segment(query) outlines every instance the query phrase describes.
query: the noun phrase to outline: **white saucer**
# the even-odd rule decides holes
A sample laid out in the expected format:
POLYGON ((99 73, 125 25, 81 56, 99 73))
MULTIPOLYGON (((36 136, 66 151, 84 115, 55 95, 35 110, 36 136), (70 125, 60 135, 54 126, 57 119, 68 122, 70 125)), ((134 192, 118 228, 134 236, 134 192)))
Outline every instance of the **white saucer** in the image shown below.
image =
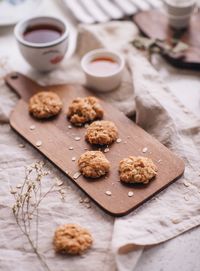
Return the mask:
POLYGON ((19 21, 27 17, 32 16, 34 10, 34 12, 35 12, 41 4, 42 0, 0 0, 0 26, 7 26, 16 24, 19 21))

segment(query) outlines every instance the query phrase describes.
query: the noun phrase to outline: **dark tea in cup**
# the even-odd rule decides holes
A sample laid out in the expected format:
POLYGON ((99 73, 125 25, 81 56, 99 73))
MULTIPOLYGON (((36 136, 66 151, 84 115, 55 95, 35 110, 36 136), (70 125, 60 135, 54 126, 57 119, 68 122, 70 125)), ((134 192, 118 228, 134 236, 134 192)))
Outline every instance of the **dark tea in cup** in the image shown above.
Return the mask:
POLYGON ((26 29, 23 35, 25 41, 26 40, 27 42, 38 43, 45 43, 54 41, 61 37, 63 33, 62 29, 61 29, 54 25, 46 24, 37 24, 39 25, 30 26, 26 29))

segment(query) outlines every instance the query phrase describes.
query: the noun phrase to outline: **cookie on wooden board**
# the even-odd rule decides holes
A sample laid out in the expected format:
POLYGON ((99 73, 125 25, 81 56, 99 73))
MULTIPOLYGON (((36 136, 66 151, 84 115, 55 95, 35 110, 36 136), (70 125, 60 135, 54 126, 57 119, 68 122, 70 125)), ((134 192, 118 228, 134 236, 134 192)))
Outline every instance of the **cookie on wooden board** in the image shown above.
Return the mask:
POLYGON ((119 171, 120 179, 122 182, 129 183, 141 183, 145 184, 149 183, 150 180, 157 175, 157 168, 156 166, 150 158, 144 157, 138 156, 140 157, 130 156, 127 158, 125 158, 120 161, 119 166, 119 171))
POLYGON ((86 133, 85 138, 90 144, 101 145, 109 145, 116 141, 118 135, 118 131, 116 125, 111 121, 95 121, 88 127, 86 133))
POLYGON ((35 118, 42 119, 48 118, 56 115, 61 111, 62 107, 62 102, 60 98, 57 94, 53 92, 41 91, 31 97, 29 101, 29 111, 35 118))
POLYGON ((79 170, 85 177, 96 178, 100 177, 104 175, 108 172, 110 168, 110 164, 108 160, 106 158, 104 154, 100 151, 87 151, 81 155, 78 161, 79 170))
POLYGON ((77 126, 81 126, 85 124, 85 123, 89 123, 97 119, 102 119, 104 113, 102 108, 100 104, 98 99, 94 97, 90 96, 89 97, 81 98, 79 97, 73 100, 69 107, 67 112, 67 116, 69 120, 73 125, 77 126))

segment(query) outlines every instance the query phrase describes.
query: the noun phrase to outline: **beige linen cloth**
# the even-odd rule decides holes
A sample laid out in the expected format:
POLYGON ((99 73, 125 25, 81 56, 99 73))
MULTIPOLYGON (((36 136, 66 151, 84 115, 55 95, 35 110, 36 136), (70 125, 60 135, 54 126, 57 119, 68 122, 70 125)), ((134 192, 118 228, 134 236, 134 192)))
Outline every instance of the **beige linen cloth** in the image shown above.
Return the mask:
MULTIPOLYGON (((94 270, 100 271, 113 270, 127 271, 133 270, 145 246, 155 245, 172 238, 200 224, 200 179, 199 175, 200 129, 200 122, 192 114, 187 112, 163 83, 157 73, 145 58, 140 55, 129 43, 137 33, 136 27, 131 22, 112 22, 103 25, 93 26, 81 26, 78 37, 78 44, 75 56, 69 60, 66 59, 59 69, 48 74, 43 75, 32 72, 29 75, 38 80, 41 84, 64 83, 84 83, 84 76, 80 68, 79 59, 83 54, 94 48, 105 47, 118 50, 125 55, 127 61, 122 84, 117 90, 98 96, 112 103, 128 115, 133 117, 136 113, 136 122, 174 152, 179 155, 185 160, 186 168, 184 176, 158 195, 127 216, 115 219, 106 214, 91 202, 91 209, 86 208, 84 204, 79 203, 79 196, 84 198, 84 194, 65 176, 35 150, 11 129, 8 124, 8 117, 18 98, 1 81, 0 90, 0 138, 1 150, 0 155, 1 167, 0 178, 1 182, 0 195, 0 270, 27 270, 34 271, 43 270, 35 255, 31 251, 26 240, 19 231, 12 216, 10 207, 14 201, 9 193, 9 186, 19 183, 24 175, 24 166, 38 159, 46 161, 46 167, 51 169, 52 175, 60 178, 65 181, 66 197, 65 202, 61 202, 59 198, 49 196, 41 207, 40 211, 39 236, 39 247, 51 269, 55 271, 94 270), (56 226, 62 224, 71 222, 80 224, 90 230, 94 238, 93 248, 81 257, 62 257, 55 255, 52 246, 52 237, 56 226), (25 143, 25 148, 19 148, 19 143, 25 143)), ((1 72, 2 76, 12 68, 12 60, 8 59, 7 64, 2 64, 1 72)))

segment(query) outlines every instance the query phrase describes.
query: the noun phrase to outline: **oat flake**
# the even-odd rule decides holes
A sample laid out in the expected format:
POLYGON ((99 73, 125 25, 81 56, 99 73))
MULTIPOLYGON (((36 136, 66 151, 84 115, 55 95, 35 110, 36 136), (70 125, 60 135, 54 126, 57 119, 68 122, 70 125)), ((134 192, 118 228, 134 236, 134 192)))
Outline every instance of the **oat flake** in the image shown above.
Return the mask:
POLYGON ((129 197, 131 197, 135 194, 131 191, 129 191, 128 194, 129 197))
POLYGON ((56 183, 58 186, 62 186, 63 185, 63 181, 59 180, 57 180, 56 183))
POLYGON ((71 150, 75 149, 71 146, 67 149, 71 150))
POLYGON ((24 148, 26 146, 23 144, 19 144, 19 145, 20 148, 24 148))
POLYGON ((40 140, 39 139, 36 143, 36 146, 39 147, 42 145, 42 141, 40 140))
POLYGON ((109 148, 105 148, 104 150, 104 154, 105 153, 109 152, 110 149, 109 148))
POLYGON ((171 218, 172 223, 176 224, 180 223, 180 219, 176 218, 172 219, 171 218))
POLYGON ((78 179, 81 175, 81 173, 80 172, 76 172, 73 176, 74 179, 78 179))
POLYGON ((191 186, 190 185, 190 183, 186 181, 185 180, 183 184, 187 187, 191 186))
POLYGON ((118 143, 119 143, 123 140, 120 138, 119 138, 115 141, 118 143))
POLYGON ((37 127, 35 125, 31 125, 29 128, 31 130, 33 130, 37 127))
POLYGON ((143 153, 146 153, 148 150, 147 146, 146 148, 145 146, 142 150, 143 153))
POLYGON ((73 138, 77 141, 79 141, 81 138, 77 136, 78 137, 73 138))
POLYGON ((113 195, 112 194, 112 192, 110 191, 106 191, 105 194, 109 196, 113 195))

